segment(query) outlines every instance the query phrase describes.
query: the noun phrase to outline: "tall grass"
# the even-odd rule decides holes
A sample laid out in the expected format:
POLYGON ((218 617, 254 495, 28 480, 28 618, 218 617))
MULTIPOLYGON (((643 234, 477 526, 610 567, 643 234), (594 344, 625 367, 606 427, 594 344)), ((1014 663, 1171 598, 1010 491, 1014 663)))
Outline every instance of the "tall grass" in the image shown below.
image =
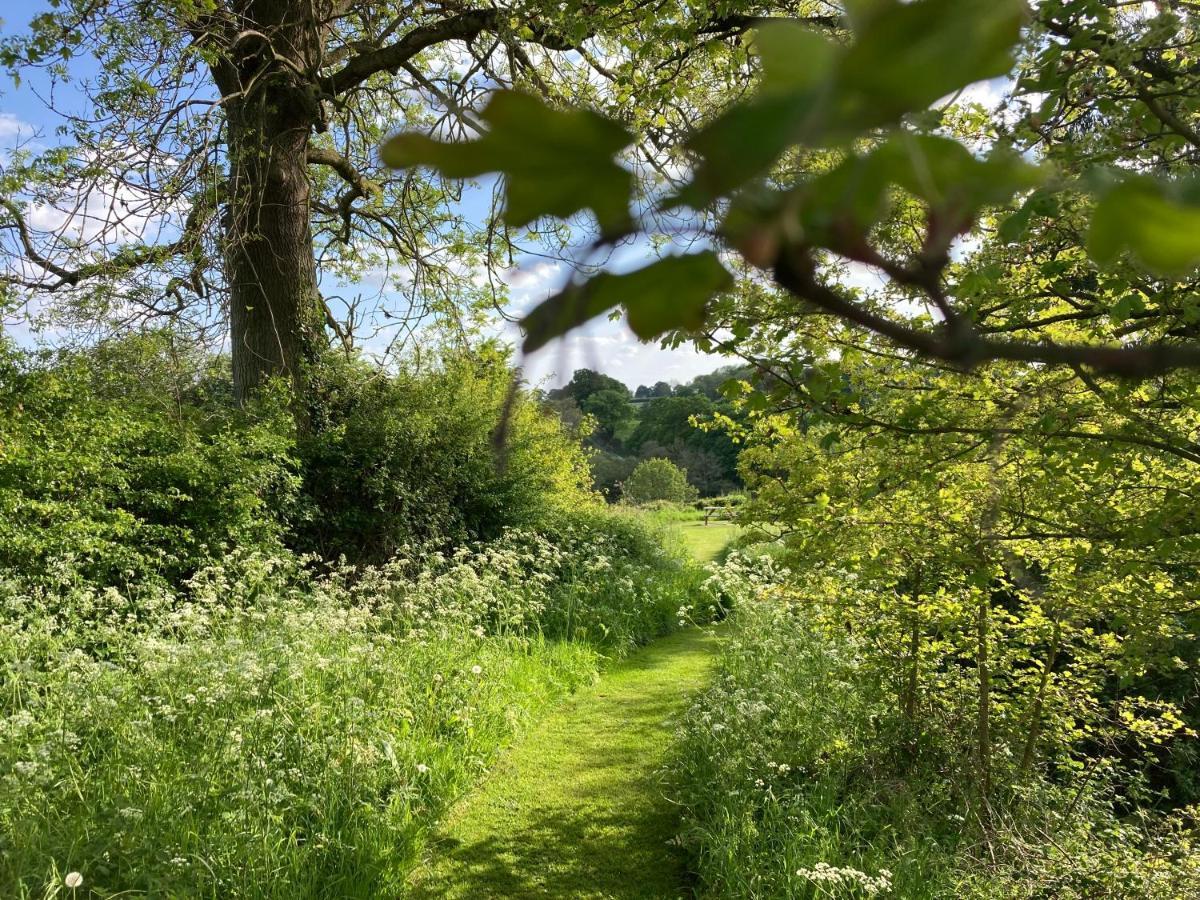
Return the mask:
POLYGON ((853 633, 812 627, 812 600, 768 560, 749 561, 735 553, 713 580, 732 610, 733 632, 723 647, 714 684, 697 698, 683 722, 668 767, 686 820, 681 839, 691 851, 704 898, 851 898, 891 895, 905 900, 975 898, 1103 898, 1179 900, 1200 896, 1200 817, 1195 809, 1160 815, 1145 807, 1134 814, 1125 793, 1116 789, 1128 779, 1101 766, 1068 781, 1032 778, 996 809, 987 828, 973 818, 955 774, 954 745, 933 739, 913 749, 899 728, 891 696, 860 662, 868 648, 853 633))
POLYGON ((34 588, 9 580, 0 590, 0 897, 54 896, 292 897, 395 897, 428 829, 444 806, 473 782, 503 744, 541 709, 594 676, 604 654, 617 655, 671 626, 681 592, 697 586, 697 573, 631 524, 590 514, 565 520, 544 533, 511 532, 498 542, 428 559, 399 558, 384 568, 314 577, 289 557, 236 556, 199 574, 180 594, 161 590, 132 596, 68 585, 34 588))

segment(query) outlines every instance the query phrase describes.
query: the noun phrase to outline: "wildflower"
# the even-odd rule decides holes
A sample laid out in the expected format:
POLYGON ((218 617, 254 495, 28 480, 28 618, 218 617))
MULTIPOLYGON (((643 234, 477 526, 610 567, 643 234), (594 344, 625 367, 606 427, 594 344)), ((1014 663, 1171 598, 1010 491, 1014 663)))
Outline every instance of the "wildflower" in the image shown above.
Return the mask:
POLYGON ((419 774, 425 774, 430 771, 429 767, 425 764, 421 763, 416 766, 416 769, 419 774))
POLYGON ((76 889, 83 885, 83 876, 78 871, 74 871, 67 874, 64 879, 64 885, 69 888, 76 889))
POLYGON ((477 676, 482 674, 482 667, 479 665, 474 665, 471 670, 472 674, 477 675, 477 676))

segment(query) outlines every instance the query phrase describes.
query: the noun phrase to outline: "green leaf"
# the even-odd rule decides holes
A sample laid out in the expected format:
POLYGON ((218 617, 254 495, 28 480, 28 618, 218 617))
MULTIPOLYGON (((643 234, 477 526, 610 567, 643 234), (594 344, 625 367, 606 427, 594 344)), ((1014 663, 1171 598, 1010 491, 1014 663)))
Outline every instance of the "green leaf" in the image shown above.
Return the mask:
POLYGON ((616 163, 614 157, 632 141, 631 135, 620 125, 590 110, 556 110, 529 95, 511 91, 496 92, 480 118, 491 127, 480 139, 468 142, 440 142, 416 133, 396 134, 381 147, 382 162, 396 169, 427 165, 449 178, 471 178, 495 171, 505 176, 505 221, 515 227, 524 227, 544 215, 564 218, 586 208, 593 211, 605 235, 619 234, 631 227, 630 204, 633 191, 633 175, 616 163))
POLYGON ((760 97, 734 106, 712 124, 689 139, 686 146, 701 157, 691 180, 678 194, 663 201, 662 207, 668 209, 682 204, 699 210, 766 172, 787 146, 799 142, 805 133, 820 134, 824 106, 815 98, 807 105, 801 99, 803 95, 780 93, 760 97))
POLYGON ((1133 293, 1129 293, 1122 296, 1111 308, 1110 315, 1112 321, 1118 324, 1145 310, 1145 305, 1140 295, 1133 293))
POLYGON ((974 82, 1007 74, 1013 65, 1012 51, 1028 12, 1024 0, 919 0, 909 3, 896 3, 874 11, 845 55, 838 73, 838 88, 854 106, 862 124, 884 124, 898 116, 923 107, 974 82))
POLYGON ((1049 217, 1057 215, 1059 208, 1058 200, 1052 192, 1046 189, 1040 189, 1033 192, 1018 209, 1000 222, 996 233, 1002 242, 1011 243, 1018 241, 1025 236, 1033 216, 1049 217))
POLYGON ((926 201, 932 210, 939 215, 967 223, 984 207, 1007 201, 1016 193, 1037 185, 1043 180, 1044 171, 1025 162, 1014 153, 998 150, 984 158, 976 157, 961 144, 951 139, 932 135, 920 136, 902 133, 891 139, 877 154, 890 177, 908 192, 926 201))
POLYGON ((1200 198, 1197 194, 1198 184, 1164 183, 1151 178, 1133 178, 1122 183, 1103 194, 1093 214, 1087 237, 1087 250, 1092 259, 1102 266, 1112 265, 1126 251, 1136 260, 1154 272, 1165 275, 1183 275, 1200 263, 1200 198))
POLYGON ((759 95, 785 94, 792 95, 799 91, 805 91, 820 85, 832 71, 838 49, 833 43, 807 27, 792 22, 769 22, 756 29, 753 36, 752 48, 760 58, 763 71, 759 95))
POLYGON ((712 250, 696 254, 667 257, 641 269, 625 274, 601 273, 582 284, 573 285, 542 303, 523 319, 521 324, 527 335, 524 345, 526 352, 535 350, 574 327, 621 305, 625 306, 631 328, 640 338, 647 339, 676 328, 698 328, 703 324, 708 301, 717 293, 728 288, 733 279, 712 250))
MULTIPOLYGON (((871 228, 888 213, 895 184, 926 203, 934 219, 951 235, 969 227, 984 207, 1008 201, 1016 193, 1039 184, 1045 170, 1028 164, 1012 153, 1000 152, 979 159, 959 143, 948 138, 901 133, 864 155, 849 156, 829 171, 803 185, 791 194, 806 241, 840 252, 865 242, 871 228)), ((734 201, 723 228, 732 238, 754 227, 754 207, 734 201)))
POLYGON ((844 143, 870 129, 897 122, 899 118, 974 82, 1008 73, 1013 62, 1011 53, 1027 11, 1023 0, 918 0, 908 3, 870 3, 870 12, 856 17, 857 40, 846 50, 797 25, 774 24, 759 30, 754 41, 763 65, 762 84, 754 97, 731 108, 688 141, 688 148, 701 157, 691 183, 663 205, 702 208, 764 174, 790 145, 818 146, 844 143))

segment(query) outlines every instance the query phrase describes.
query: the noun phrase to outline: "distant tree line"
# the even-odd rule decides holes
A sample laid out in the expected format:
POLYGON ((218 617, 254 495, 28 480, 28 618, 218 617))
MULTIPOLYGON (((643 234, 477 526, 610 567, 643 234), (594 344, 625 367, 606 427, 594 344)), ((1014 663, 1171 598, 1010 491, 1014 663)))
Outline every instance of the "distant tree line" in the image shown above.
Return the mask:
POLYGON ((750 376, 741 366, 726 366, 676 386, 661 380, 653 385, 640 385, 633 391, 620 380, 585 367, 576 370, 567 385, 545 392, 544 401, 571 428, 584 430, 585 420, 591 428, 583 440, 592 449, 591 466, 594 486, 612 501, 620 497, 620 486, 631 474, 639 462, 648 459, 667 459, 687 472, 688 481, 701 496, 715 496, 741 488, 741 481, 737 471, 738 447, 724 429, 702 427, 720 415, 740 421, 742 415, 722 393, 723 384, 750 376))

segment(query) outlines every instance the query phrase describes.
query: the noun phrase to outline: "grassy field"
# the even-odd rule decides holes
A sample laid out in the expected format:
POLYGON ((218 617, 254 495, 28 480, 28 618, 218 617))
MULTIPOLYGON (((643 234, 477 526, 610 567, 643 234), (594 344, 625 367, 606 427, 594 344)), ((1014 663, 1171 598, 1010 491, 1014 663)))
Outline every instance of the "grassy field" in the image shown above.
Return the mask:
POLYGON ((726 521, 713 521, 706 525, 701 521, 690 521, 672 526, 671 530, 678 535, 686 548, 700 563, 706 563, 715 559, 720 553, 739 533, 740 529, 736 524, 726 521))

